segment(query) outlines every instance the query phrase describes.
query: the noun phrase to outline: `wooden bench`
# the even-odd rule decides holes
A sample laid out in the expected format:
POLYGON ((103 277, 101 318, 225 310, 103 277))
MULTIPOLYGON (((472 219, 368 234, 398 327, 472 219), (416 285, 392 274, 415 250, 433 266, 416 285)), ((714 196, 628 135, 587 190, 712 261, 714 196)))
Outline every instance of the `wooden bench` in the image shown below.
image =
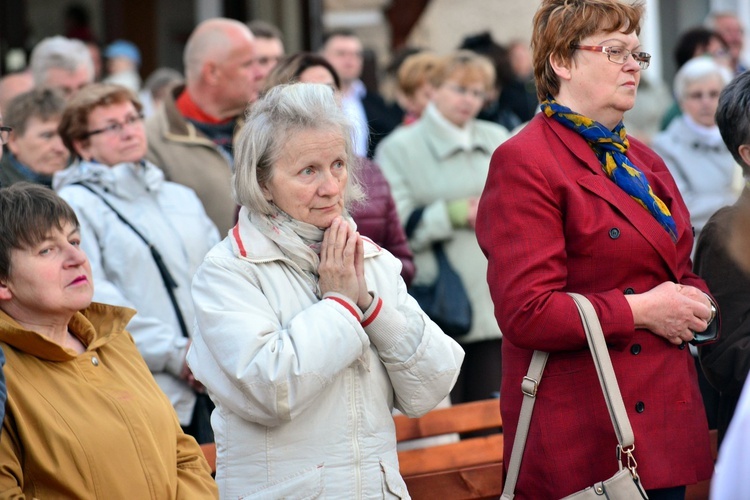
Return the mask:
MULTIPOLYGON (((414 500, 438 498, 455 499, 471 499, 496 498, 501 495, 503 483, 503 434, 496 433, 491 435, 465 438, 458 442, 399 452, 400 471, 414 500)), ((486 430, 501 431, 502 423, 498 399, 490 399, 433 410, 420 418, 411 419, 402 415, 394 417, 398 442, 453 433, 467 433, 486 430)))
MULTIPOLYGON (((438 498, 453 499, 482 499, 497 498, 502 494, 503 460, 503 434, 494 434, 489 436, 468 438, 454 443, 399 452, 400 471, 414 500, 438 498)), ((492 399, 483 401, 461 404, 448 408, 433 410, 421 418, 411 419, 405 416, 394 417, 398 442, 453 433, 464 433, 479 430, 502 428, 502 422, 499 409, 499 400, 492 399)), ((710 479, 687 487, 686 500, 709 500, 710 479)), ((216 446, 212 443, 200 445, 213 473, 216 468, 216 446)), ((717 433, 712 429, 710 436, 714 460, 717 455, 717 433)))

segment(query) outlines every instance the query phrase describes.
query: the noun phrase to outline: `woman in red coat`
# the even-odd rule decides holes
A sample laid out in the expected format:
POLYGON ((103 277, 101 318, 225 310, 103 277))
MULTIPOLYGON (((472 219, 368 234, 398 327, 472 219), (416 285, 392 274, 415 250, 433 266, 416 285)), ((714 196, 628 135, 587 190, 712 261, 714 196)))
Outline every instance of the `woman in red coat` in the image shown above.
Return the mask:
POLYGON ((635 437, 637 470, 650 498, 684 498, 685 486, 709 478, 712 470, 706 419, 697 385, 695 367, 685 343, 716 334, 715 307, 704 282, 691 272, 690 253, 693 241, 689 213, 663 161, 642 143, 627 137, 622 124, 623 114, 634 105, 640 72, 648 67, 650 56, 642 51, 638 36, 643 6, 612 0, 543 0, 534 20, 533 41, 535 76, 543 110, 520 133, 496 149, 479 209, 476 235, 489 260, 488 279, 500 328, 504 331, 501 402, 505 439, 505 464, 509 462, 522 400, 521 383, 535 349, 551 352, 538 392, 516 490, 517 499, 560 498, 612 476, 617 470, 615 454, 616 439, 574 301, 565 292, 584 293, 597 310, 635 437))

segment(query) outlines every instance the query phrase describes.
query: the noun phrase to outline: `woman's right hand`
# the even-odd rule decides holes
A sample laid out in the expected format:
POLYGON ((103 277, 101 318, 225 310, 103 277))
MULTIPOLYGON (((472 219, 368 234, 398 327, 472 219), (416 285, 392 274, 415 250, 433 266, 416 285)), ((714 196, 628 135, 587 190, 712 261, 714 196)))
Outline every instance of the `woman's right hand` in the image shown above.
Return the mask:
POLYGON ((336 292, 349 298, 356 303, 360 295, 360 285, 355 266, 355 258, 357 247, 358 235, 342 217, 336 217, 330 227, 325 231, 320 252, 320 263, 318 269, 320 290, 322 294, 329 292, 336 292))
POLYGON ((632 310, 636 328, 644 328, 676 345, 691 341, 694 337, 693 332, 701 332, 705 330, 711 315, 710 302, 703 292, 692 286, 687 286, 671 282, 665 282, 644 293, 625 296, 632 310))

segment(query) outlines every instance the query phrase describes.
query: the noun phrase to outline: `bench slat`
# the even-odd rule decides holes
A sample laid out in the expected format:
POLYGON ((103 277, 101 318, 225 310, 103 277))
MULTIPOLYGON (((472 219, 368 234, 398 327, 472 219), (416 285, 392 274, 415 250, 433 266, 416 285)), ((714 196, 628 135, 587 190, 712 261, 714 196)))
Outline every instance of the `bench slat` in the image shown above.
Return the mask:
POLYGON ((490 436, 467 439, 454 443, 398 452, 401 476, 406 476, 474 466, 490 463, 502 463, 503 457, 503 434, 496 434, 490 436))
POLYGON ((493 463, 470 468, 409 476, 404 478, 409 492, 413 500, 431 500, 437 498, 443 498, 455 500, 482 499, 496 499, 502 494, 503 482, 503 463, 493 463))
POLYGON ((411 419, 403 415, 394 416, 396 427, 397 441, 402 441, 445 434, 458 433, 496 428, 502 428, 502 423, 498 398, 460 404, 451 407, 435 409, 420 418, 411 419))

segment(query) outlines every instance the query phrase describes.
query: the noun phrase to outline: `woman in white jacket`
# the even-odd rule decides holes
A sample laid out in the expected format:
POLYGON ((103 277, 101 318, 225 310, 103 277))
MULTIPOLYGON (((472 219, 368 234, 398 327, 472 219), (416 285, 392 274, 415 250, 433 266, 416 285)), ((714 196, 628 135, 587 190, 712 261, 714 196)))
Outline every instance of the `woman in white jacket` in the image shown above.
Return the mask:
POLYGON ((144 160, 147 145, 140 104, 132 92, 118 85, 96 84, 84 88, 66 107, 60 125, 61 138, 77 159, 72 166, 58 173, 52 185, 74 209, 80 222, 83 248, 90 259, 95 287, 94 301, 135 308, 138 312, 129 323, 128 328, 158 384, 171 401, 185 430, 201 443, 213 441, 208 414, 212 405, 192 376, 185 361, 194 322, 190 285, 193 275, 210 248, 219 241, 218 232, 194 192, 186 187, 166 181, 160 169, 144 160))
POLYGON ((409 498, 398 469, 395 432, 391 411, 394 406, 412 417, 426 413, 451 391, 463 358, 463 350, 430 320, 407 293, 400 275, 400 261, 359 234, 345 207, 361 197, 351 141, 351 128, 328 85, 298 83, 276 87, 255 103, 237 142, 234 184, 236 200, 242 206, 238 223, 225 240, 210 251, 192 282, 197 326, 188 361, 194 374, 207 388, 217 407, 212 417, 217 446, 217 478, 222 498, 409 498))

